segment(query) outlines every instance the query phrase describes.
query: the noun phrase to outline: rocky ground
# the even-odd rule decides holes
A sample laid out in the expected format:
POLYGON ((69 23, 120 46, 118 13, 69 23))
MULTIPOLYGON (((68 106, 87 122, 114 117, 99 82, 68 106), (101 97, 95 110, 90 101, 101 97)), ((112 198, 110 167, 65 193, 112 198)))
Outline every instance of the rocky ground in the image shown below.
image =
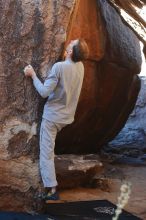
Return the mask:
POLYGON ((145 185, 146 179, 146 166, 119 164, 114 165, 105 163, 107 164, 104 164, 105 168, 101 176, 97 178, 97 187, 95 188, 78 188, 74 189, 64 190, 60 192, 61 198, 69 201, 92 200, 100 200, 105 199, 110 201, 115 204, 117 203, 117 199, 120 193, 120 187, 123 181, 125 180, 131 182, 132 186, 132 191, 129 202, 128 203, 125 208, 125 210, 130 212, 135 215, 143 219, 143 220, 146 219, 146 183, 145 185))

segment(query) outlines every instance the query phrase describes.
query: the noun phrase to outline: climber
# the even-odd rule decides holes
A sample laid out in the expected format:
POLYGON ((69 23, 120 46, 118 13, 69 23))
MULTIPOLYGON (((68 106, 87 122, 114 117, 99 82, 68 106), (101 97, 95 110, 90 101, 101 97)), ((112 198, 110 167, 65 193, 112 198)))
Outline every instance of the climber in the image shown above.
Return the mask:
POLYGON ((47 98, 46 105, 45 103, 42 119, 40 131, 40 171, 43 183, 46 193, 42 195, 42 199, 47 200, 59 200, 59 195, 56 189, 57 183, 55 170, 54 159, 54 153, 55 141, 57 133, 64 127, 74 121, 74 117, 82 85, 84 73, 84 68, 82 60, 87 59, 89 51, 85 40, 81 39, 77 39, 70 42, 66 48, 64 61, 55 63, 49 73, 47 78, 43 84, 38 78, 32 66, 30 64, 24 68, 24 72, 25 76, 32 78, 34 86, 38 92, 43 98, 47 98))

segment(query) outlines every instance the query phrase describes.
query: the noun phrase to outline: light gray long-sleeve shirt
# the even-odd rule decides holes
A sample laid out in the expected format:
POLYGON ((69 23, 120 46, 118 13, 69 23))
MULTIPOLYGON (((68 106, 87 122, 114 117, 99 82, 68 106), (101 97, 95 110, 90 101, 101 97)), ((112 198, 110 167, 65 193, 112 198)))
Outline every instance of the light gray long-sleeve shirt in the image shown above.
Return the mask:
POLYGON ((44 98, 48 97, 47 101, 44 107, 43 116, 43 118, 47 119, 47 120, 59 123, 69 124, 73 122, 76 109, 80 94, 84 75, 84 67, 81 61, 76 63, 71 60, 72 59, 67 59, 67 60, 60 62, 55 63, 52 68, 48 75, 48 76, 43 85, 41 82, 38 78, 37 76, 33 77, 33 83, 36 89, 40 95, 44 98))

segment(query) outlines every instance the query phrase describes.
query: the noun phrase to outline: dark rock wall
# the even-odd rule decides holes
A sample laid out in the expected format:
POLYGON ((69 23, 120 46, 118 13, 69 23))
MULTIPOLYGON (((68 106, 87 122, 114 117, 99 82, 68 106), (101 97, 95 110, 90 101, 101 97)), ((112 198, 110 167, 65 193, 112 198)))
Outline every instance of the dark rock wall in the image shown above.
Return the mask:
POLYGON ((146 106, 146 77, 142 76, 144 77, 141 77, 141 89, 134 109, 130 115, 124 127, 116 137, 103 148, 102 149, 102 154, 112 158, 112 160, 116 161, 116 162, 132 164, 145 165, 146 163, 146 122, 145 118, 146 106))
POLYGON ((128 117, 134 106, 140 87, 140 81, 136 74, 140 73, 141 58, 139 41, 132 31, 124 24, 115 9, 105 1, 92 1, 92 5, 88 0, 79 2, 77 17, 74 19, 73 26, 69 35, 69 39, 79 37, 77 36, 84 37, 89 42, 90 54, 89 58, 85 63, 85 77, 82 91, 76 115, 76 121, 61 132, 57 140, 57 152, 62 153, 66 152, 69 153, 89 153, 97 152, 98 148, 99 148, 113 138, 120 130, 124 125, 128 117), (92 16, 90 13, 92 10, 92 16))

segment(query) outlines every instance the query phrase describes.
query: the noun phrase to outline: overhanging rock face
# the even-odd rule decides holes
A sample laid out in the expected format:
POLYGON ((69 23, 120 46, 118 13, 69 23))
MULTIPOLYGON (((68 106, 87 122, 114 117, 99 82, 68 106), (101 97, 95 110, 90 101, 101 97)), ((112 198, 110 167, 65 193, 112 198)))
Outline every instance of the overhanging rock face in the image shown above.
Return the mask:
POLYGON ((90 57, 85 63, 85 75, 83 87, 76 115, 76 119, 74 123, 62 130, 57 140, 57 150, 59 153, 70 152, 75 153, 88 152, 96 152, 98 147, 100 147, 114 137, 122 127, 127 119, 129 114, 133 108, 136 100, 140 85, 140 82, 136 74, 140 73, 140 68, 141 60, 139 43, 137 38, 129 28, 122 21, 115 9, 105 1, 94 1, 90 2, 86 0, 80 2, 76 16, 73 21, 70 30, 69 39, 75 38, 79 36, 86 38, 89 45, 90 51, 90 57))
POLYGON ((67 43, 70 39, 75 38, 83 37, 89 45, 90 51, 89 59, 85 62, 85 76, 82 91, 75 118, 75 122, 61 131, 57 138, 56 145, 56 153, 95 153, 97 149, 110 140, 119 132, 127 119, 129 114, 133 108, 139 91, 140 85, 137 75, 140 71, 141 60, 139 43, 137 38, 131 30, 126 25, 122 23, 121 19, 115 10, 107 1, 69 0, 53 1, 17 0, 9 0, 7 1, 1 1, 0 12, 1 16, 0 23, 0 92, 1 96, 0 109, 0 164, 0 175, 1 207, 6 207, 7 201, 13 201, 15 210, 17 206, 15 202, 19 197, 23 195, 24 200, 21 204, 21 211, 24 205, 29 207, 33 199, 32 194, 40 187, 38 168, 38 134, 41 116, 44 102, 37 94, 33 87, 31 80, 24 77, 22 71, 23 67, 29 62, 33 65, 40 78, 44 78, 48 70, 51 66, 61 55, 63 49, 65 37, 67 37, 67 43))

